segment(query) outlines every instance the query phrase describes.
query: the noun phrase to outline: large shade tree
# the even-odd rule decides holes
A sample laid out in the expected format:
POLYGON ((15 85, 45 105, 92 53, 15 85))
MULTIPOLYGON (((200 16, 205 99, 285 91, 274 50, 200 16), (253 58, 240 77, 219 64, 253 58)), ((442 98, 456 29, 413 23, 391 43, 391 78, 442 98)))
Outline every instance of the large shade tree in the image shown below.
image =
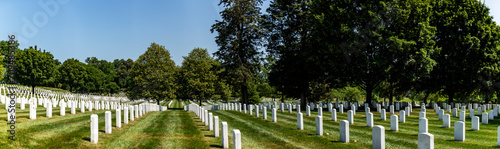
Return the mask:
POLYGON ((371 104, 373 97, 373 91, 380 83, 391 79, 398 80, 418 79, 418 77, 427 74, 432 68, 435 63, 431 58, 432 53, 437 50, 434 42, 431 38, 434 34, 434 28, 429 25, 429 18, 431 14, 430 1, 413 0, 361 1, 363 0, 349 1, 339 1, 317 0, 313 7, 315 17, 318 18, 314 34, 317 34, 319 45, 323 46, 327 49, 321 52, 317 57, 328 56, 329 65, 323 65, 329 67, 328 74, 343 74, 339 78, 354 86, 358 86, 366 91, 366 102, 371 104))
POLYGON ((183 60, 182 65, 179 71, 180 79, 182 83, 180 86, 182 87, 181 91, 182 90, 187 98, 191 99, 198 100, 200 105, 203 103, 201 102, 209 99, 213 99, 216 93, 216 89, 218 81, 217 71, 214 66, 217 64, 217 61, 212 58, 209 54, 206 49, 195 48, 187 56, 183 56, 183 60))
POLYGON ((250 82, 254 80, 256 69, 257 71, 261 53, 259 51, 259 47, 261 43, 262 34, 262 30, 259 25, 261 18, 260 5, 262 5, 262 0, 221 0, 219 4, 226 8, 220 13, 222 20, 218 20, 212 26, 211 32, 217 32, 216 41, 219 48, 214 54, 222 63, 222 68, 226 70, 223 75, 227 76, 232 79, 228 81, 236 88, 240 90, 242 103, 248 103, 248 86, 250 82))
POLYGON ((15 56, 16 58, 16 77, 18 82, 22 84, 30 86, 32 89, 33 94, 36 86, 44 85, 48 81, 52 74, 55 67, 53 55, 49 52, 44 51, 46 50, 36 49, 38 47, 31 47, 17 52, 15 56))
POLYGON ((489 9, 483 5, 480 1, 474 0, 441 0, 432 2, 433 10, 434 14, 431 17, 431 25, 435 26, 437 32, 433 38, 438 46, 442 49, 436 59, 437 65, 431 73, 429 82, 436 82, 431 85, 427 85, 427 88, 435 92, 441 90, 448 96, 448 103, 453 102, 455 97, 465 97, 471 94, 481 83, 482 78, 487 79, 489 74, 497 74, 499 70, 494 66, 498 61, 497 55, 498 49, 498 42, 492 39, 498 39, 498 34, 495 30, 496 25, 489 14, 489 9), (481 73, 484 73, 484 77, 481 77, 481 73), (487 69, 487 72, 482 71, 487 69))
POLYGON ((175 91, 176 93, 175 74, 177 70, 174 62, 171 58, 169 51, 165 49, 165 47, 156 43, 152 43, 145 53, 139 56, 139 57, 134 63, 131 70, 132 70, 131 74, 133 78, 133 85, 128 89, 127 96, 131 99, 141 99, 156 100, 158 105, 162 101, 168 99, 172 99, 176 98, 175 91))

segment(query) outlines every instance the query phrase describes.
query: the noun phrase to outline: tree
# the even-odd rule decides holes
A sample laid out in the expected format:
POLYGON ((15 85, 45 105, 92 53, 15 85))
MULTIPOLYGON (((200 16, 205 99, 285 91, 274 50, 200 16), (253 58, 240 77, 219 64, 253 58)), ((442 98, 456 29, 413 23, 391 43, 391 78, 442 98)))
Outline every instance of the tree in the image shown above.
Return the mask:
MULTIPOLYGON (((17 41, 17 40, 11 42, 10 40, 8 41, 0 41, 0 51, 2 54, 4 58, 2 62, 3 65, 6 69, 4 80, 4 82, 9 83, 17 83, 15 77, 15 58, 16 60, 15 56, 18 51, 22 51, 19 49, 18 50, 19 44, 17 41), (13 49, 10 48, 13 47, 13 49)), ((9 38, 11 37, 10 35, 9 38)))
POLYGON ((16 53, 15 58, 16 56, 16 77, 18 82, 22 84, 31 86, 33 94, 36 86, 44 85, 50 78, 55 66, 54 61, 54 57, 50 52, 42 51, 36 47, 30 47, 29 49, 25 49, 16 53))
POLYGON ((86 74, 86 76, 84 86, 85 89, 88 93, 93 92, 99 92, 99 88, 105 88, 100 86, 102 86, 102 82, 101 77, 104 76, 104 73, 100 70, 96 68, 89 64, 87 64, 85 68, 87 76, 86 74))
POLYGON ((216 94, 216 89, 218 81, 217 70, 214 69, 217 62, 209 55, 206 49, 195 48, 187 56, 183 56, 183 60, 182 65, 179 72, 182 79, 182 84, 180 85, 185 93, 184 94, 190 99, 198 100, 200 105, 202 105, 202 101, 205 101, 209 99, 214 99, 214 95, 216 94))
POLYGON ((99 79, 101 79, 100 84, 98 84, 98 87, 100 88, 97 88, 99 93, 107 93, 109 92, 105 92, 110 88, 105 88, 105 86, 109 85, 116 77, 116 72, 114 64, 105 60, 99 60, 95 57, 88 57, 85 61, 87 64, 92 66, 102 71, 102 76, 99 77, 99 79))
POLYGON ((222 62, 222 67, 226 70, 223 75, 228 76, 232 79, 228 81, 241 92, 241 103, 248 103, 248 86, 250 81, 253 81, 254 75, 258 68, 259 58, 261 54, 258 50, 261 43, 262 30, 259 26, 261 19, 261 14, 259 6, 262 5, 262 0, 221 0, 219 4, 226 8, 220 12, 222 19, 222 21, 217 20, 215 24, 212 25, 211 32, 217 32, 216 40, 219 50, 213 54, 222 62))
POLYGON ((319 60, 312 57, 310 53, 316 50, 311 41, 311 34, 314 29, 312 25, 313 17, 310 8, 311 0, 274 0, 266 11, 270 14, 265 15, 265 22, 263 26, 267 29, 267 51, 276 58, 276 62, 271 66, 271 70, 269 74, 269 78, 270 84, 286 95, 300 99, 302 108, 306 106, 306 101, 308 96, 312 96, 312 87, 316 86, 318 82, 313 81, 323 78, 314 62, 319 60))
POLYGON ((320 45, 322 45, 328 49, 323 51, 319 55, 328 55, 328 61, 326 66, 331 69, 326 69, 328 74, 341 74, 342 77, 334 78, 330 80, 340 79, 354 86, 358 86, 366 91, 366 102, 371 104, 373 97, 373 90, 382 82, 387 80, 406 81, 409 79, 416 79, 430 72, 435 64, 431 56, 437 49, 434 42, 431 38, 434 34, 434 28, 429 25, 429 18, 431 14, 430 1, 408 0, 394 1, 390 0, 386 1, 356 1, 355 3, 344 1, 326 1, 318 0, 314 7, 314 13, 317 19, 315 33, 320 45))
POLYGON ((127 92, 127 96, 131 99, 138 99, 142 98, 151 100, 152 99, 157 101, 157 104, 160 104, 160 101, 167 99, 172 99, 176 98, 175 94, 176 90, 175 78, 176 70, 175 62, 171 59, 169 51, 164 48, 166 47, 156 44, 157 43, 152 43, 145 53, 139 56, 139 57, 134 63, 131 70, 132 70, 131 74, 133 77, 133 85, 129 88, 127 92))
POLYGON ((120 59, 121 60, 115 59, 113 62, 113 63, 115 67, 116 77, 114 80, 114 82, 116 82, 120 88, 127 88, 127 85, 129 85, 131 81, 130 71, 134 62, 132 59, 126 59, 128 60, 120 59))
MULTIPOLYGON (((437 57, 435 57, 437 64, 433 71, 430 74, 430 82, 436 82, 437 86, 430 86, 435 91, 443 89, 444 93, 448 96, 448 103, 451 103, 457 95, 463 97, 471 94, 480 83, 480 75, 485 67, 489 67, 498 62, 497 55, 498 47, 498 43, 491 41, 497 33, 492 29, 496 26, 493 21, 491 16, 489 16, 489 9, 484 6, 480 1, 474 0, 443 0, 439 1, 433 1, 432 4, 434 13, 431 18, 431 25, 435 26, 437 32, 433 38, 438 46, 442 49, 437 57)), ((491 73, 495 73, 499 71, 498 69, 488 69, 496 71, 491 73)))
POLYGON ((62 87, 69 89, 71 93, 72 92, 76 90, 80 90, 85 89, 85 80, 87 77, 86 69, 86 65, 78 60, 73 58, 65 60, 62 65, 58 68, 59 74, 60 72, 60 77, 58 82, 62 83, 62 87))

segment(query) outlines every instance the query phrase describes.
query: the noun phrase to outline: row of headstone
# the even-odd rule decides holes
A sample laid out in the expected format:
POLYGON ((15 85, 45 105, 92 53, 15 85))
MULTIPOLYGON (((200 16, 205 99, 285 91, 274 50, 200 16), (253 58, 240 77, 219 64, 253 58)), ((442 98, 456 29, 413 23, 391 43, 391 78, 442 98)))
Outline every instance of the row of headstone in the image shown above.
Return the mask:
MULTIPOLYGON (((205 125, 209 127, 209 131, 213 131, 215 137, 221 137, 221 144, 223 148, 229 148, 228 131, 228 126, 227 122, 223 121, 220 124, 220 131, 219 128, 219 117, 214 115, 210 112, 202 107, 199 106, 195 104, 189 104, 191 105, 186 105, 190 108, 185 108, 186 111, 191 111, 195 113, 205 125), (221 132, 221 134, 218 133, 221 132)), ((232 129, 233 139, 233 148, 236 149, 240 149, 242 148, 241 141, 241 134, 240 130, 236 129, 232 129)), ((249 111, 253 111, 251 110, 254 107, 250 107, 249 111)), ((257 112, 258 111, 258 107, 256 107, 257 112)), ((246 109, 246 106, 244 106, 244 109, 246 109)))
MULTIPOLYGON (((133 121, 138 118, 144 114, 154 111, 160 111, 160 109, 159 105, 147 103, 142 103, 142 104, 130 106, 128 107, 123 107, 123 117, 124 117, 123 121, 124 125, 129 123, 129 112, 130 114, 130 120, 133 121)), ((98 143, 99 134, 98 115, 93 113, 90 117, 91 121, 90 124, 91 134, 90 138, 90 142, 94 143, 98 143)), ((107 134, 111 134, 112 132, 112 115, 111 111, 105 111, 105 133, 107 134)), ((117 107, 115 114, 115 125, 117 128, 121 128, 122 118, 121 120, 122 114, 121 116, 122 109, 118 108, 117 107)))

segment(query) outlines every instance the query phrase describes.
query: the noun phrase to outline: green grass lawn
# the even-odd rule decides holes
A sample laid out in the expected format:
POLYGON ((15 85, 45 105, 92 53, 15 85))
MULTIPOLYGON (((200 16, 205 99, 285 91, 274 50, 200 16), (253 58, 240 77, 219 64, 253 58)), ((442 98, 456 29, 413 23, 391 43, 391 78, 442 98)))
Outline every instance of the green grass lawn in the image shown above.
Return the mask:
MULTIPOLYGON (((209 147, 194 120, 188 112, 180 110, 172 110, 161 112, 151 112, 144 115, 134 121, 129 121, 129 124, 124 124, 122 119, 122 127, 118 129, 115 125, 115 110, 111 110, 113 115, 112 122, 113 127, 112 134, 104 134, 104 117, 105 110, 101 110, 89 112, 81 113, 79 108, 77 108, 77 114, 70 114, 70 108, 66 108, 66 116, 59 116, 60 108, 53 108, 53 117, 49 118, 45 117, 45 108, 39 106, 37 110, 37 120, 29 120, 29 110, 21 110, 17 109, 16 136, 17 140, 14 141, 8 140, 6 110, 0 109, 0 120, 4 122, 0 127, 1 132, 0 135, 0 148, 207 148, 209 147), (89 142, 90 138, 90 114, 97 114, 99 117, 99 142, 95 144, 89 142)), ((6 105, 0 104, 0 108, 6 105)))

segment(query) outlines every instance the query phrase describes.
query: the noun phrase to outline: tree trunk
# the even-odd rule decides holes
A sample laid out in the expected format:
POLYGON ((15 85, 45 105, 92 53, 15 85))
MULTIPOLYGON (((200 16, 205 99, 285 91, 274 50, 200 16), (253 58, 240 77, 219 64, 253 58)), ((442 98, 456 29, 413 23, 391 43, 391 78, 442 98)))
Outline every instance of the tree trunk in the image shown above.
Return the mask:
POLYGON ((284 102, 284 94, 281 94, 281 102, 285 103, 284 102))
POLYGON ((448 94, 448 104, 451 104, 453 102, 454 92, 455 91, 449 91, 448 94))
POLYGON ((301 102, 300 103, 302 104, 300 104, 302 108, 300 109, 306 109, 306 106, 307 102, 306 104, 305 92, 301 92, 300 94, 301 102))
POLYGON ((488 104, 489 102, 489 93, 486 93, 485 98, 485 104, 488 104))
MULTIPOLYGON (((244 104, 248 104, 248 93, 247 86, 245 85, 241 85, 241 93, 242 97, 241 102, 244 104)), ((246 80, 245 83, 246 85, 246 80)))
POLYGON ((202 106, 202 101, 203 100, 199 99, 199 106, 202 106))
MULTIPOLYGON (((157 105, 160 105, 160 101, 161 100, 157 99, 157 105)), ((121 99, 120 102, 121 104, 121 99)))
POLYGON ((366 86, 366 90, 365 88, 366 94, 366 102, 370 105, 372 105, 372 92, 374 87, 372 86, 373 85, 368 83, 366 86))
POLYGON ((428 102, 427 101, 430 94, 430 91, 427 91, 425 96, 424 99, 424 103, 426 106, 428 102))
POLYGON ((33 96, 35 93, 34 88, 35 90, 35 85, 32 85, 32 92, 33 96))
POLYGON ((389 94, 389 99, 390 105, 393 105, 393 91, 392 86, 391 86, 389 94))

